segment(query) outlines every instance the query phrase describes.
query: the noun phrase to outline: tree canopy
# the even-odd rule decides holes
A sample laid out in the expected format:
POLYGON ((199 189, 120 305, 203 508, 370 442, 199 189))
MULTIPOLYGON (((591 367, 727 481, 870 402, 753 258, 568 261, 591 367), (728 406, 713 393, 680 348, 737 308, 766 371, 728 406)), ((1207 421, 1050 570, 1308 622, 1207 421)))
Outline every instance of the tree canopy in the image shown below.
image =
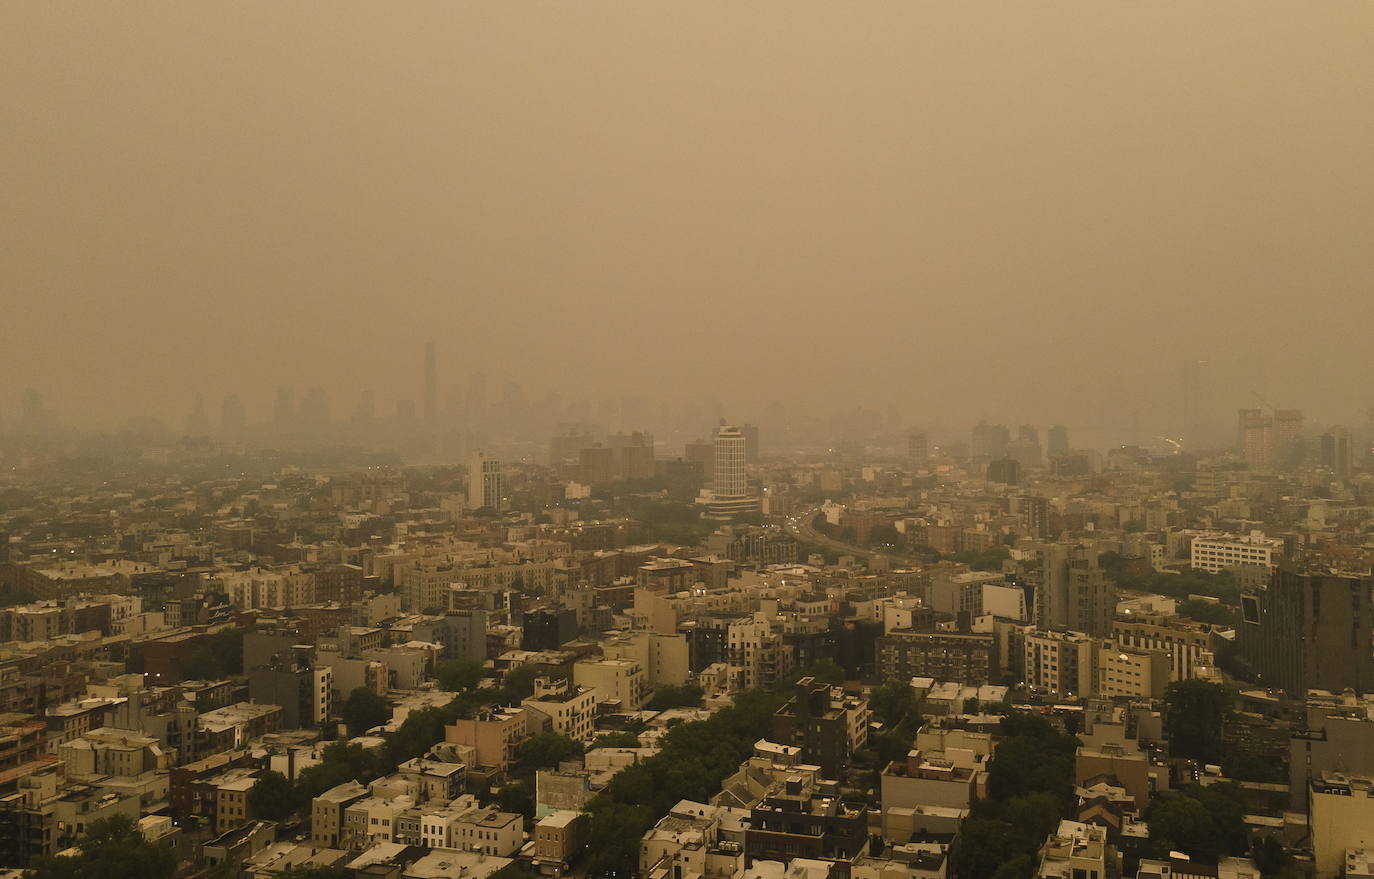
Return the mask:
POLYGON ((440 689, 451 692, 457 692, 475 689, 484 677, 486 671, 482 663, 474 660, 447 660, 438 663, 435 668, 435 677, 440 689))
POLYGON ((1000 571, 1004 560, 1010 558, 1010 550, 1006 546, 998 544, 979 551, 969 550, 953 554, 950 558, 955 561, 967 564, 973 571, 1000 571))
POLYGON ((391 717, 391 708, 385 699, 374 691, 365 687, 358 687, 351 692, 340 708, 340 714, 348 728, 350 735, 361 735, 368 730, 386 723, 391 717))
POLYGON ((662 710, 683 707, 697 707, 701 705, 704 692, 700 686, 693 684, 686 684, 680 686, 672 685, 664 686, 655 691, 646 707, 653 710, 662 710))
POLYGON ((285 821, 296 812, 308 805, 308 800, 303 802, 299 789, 280 773, 271 770, 260 775, 248 792, 247 796, 250 815, 257 818, 278 822, 285 821))
POLYGON ((31 879, 171 879, 176 870, 176 857, 169 843, 147 841, 135 820, 125 814, 91 821, 85 837, 79 840, 80 856, 41 856, 31 859, 27 876, 31 879))
POLYGON ((556 768, 560 762, 581 756, 584 752, 583 745, 567 736, 547 731, 531 737, 520 744, 517 750, 518 769, 533 773, 536 769, 556 768))
POLYGON ((737 770, 740 763, 752 753, 754 743, 771 729, 771 719, 782 698, 779 694, 754 690, 738 694, 734 704, 705 720, 679 723, 664 736, 660 752, 615 774, 606 788, 587 805, 589 820, 584 844, 586 870, 590 876, 629 876, 636 870, 641 836, 679 800, 688 799, 705 802, 720 789, 723 779, 737 770))
POLYGON ((1163 794, 1152 803, 1147 815, 1152 847, 1157 857, 1165 857, 1170 850, 1181 851, 1198 861, 1214 864, 1220 857, 1229 855, 1242 856, 1249 852, 1249 833, 1244 821, 1244 795, 1235 784, 1219 784, 1205 787, 1195 786, 1185 791, 1163 794))
POLYGON ((1055 729, 1045 718, 1022 713, 1006 714, 1000 724, 1003 737, 989 766, 989 798, 977 802, 972 815, 964 822, 954 859, 958 875, 967 879, 1026 879, 1031 875, 1038 848, 1060 819, 1072 814, 1073 800, 1074 755, 1078 740, 1055 729))

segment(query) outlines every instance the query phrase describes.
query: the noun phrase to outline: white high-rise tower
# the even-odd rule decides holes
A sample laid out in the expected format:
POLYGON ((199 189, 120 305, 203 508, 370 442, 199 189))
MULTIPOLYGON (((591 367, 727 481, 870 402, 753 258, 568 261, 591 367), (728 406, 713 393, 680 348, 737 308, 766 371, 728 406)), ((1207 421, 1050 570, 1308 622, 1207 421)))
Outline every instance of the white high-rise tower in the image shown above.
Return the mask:
POLYGON ((499 512, 505 508, 505 491, 504 478, 499 461, 486 457, 480 449, 472 452, 469 463, 468 482, 468 507, 474 509, 484 507, 488 507, 499 512))
POLYGON ((752 512, 758 510, 758 500, 748 495, 747 458, 748 451, 746 435, 739 427, 722 425, 717 430, 714 440, 714 482, 711 494, 710 511, 712 515, 728 516, 752 512))

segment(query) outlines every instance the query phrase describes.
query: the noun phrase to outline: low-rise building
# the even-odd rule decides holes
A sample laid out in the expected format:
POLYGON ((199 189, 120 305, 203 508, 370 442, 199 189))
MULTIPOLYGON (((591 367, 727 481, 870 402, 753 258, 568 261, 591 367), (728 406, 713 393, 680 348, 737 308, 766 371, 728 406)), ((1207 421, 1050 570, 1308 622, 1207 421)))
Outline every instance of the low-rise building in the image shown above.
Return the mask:
POLYGON ((892 631, 878 639, 877 653, 880 677, 905 680, 915 677, 926 677, 972 685, 987 684, 993 675, 995 651, 993 635, 980 633, 934 632, 900 630, 892 631))
POLYGON ((534 846, 533 866, 540 874, 558 876, 569 868, 579 848, 579 833, 583 820, 579 812, 568 810, 559 810, 542 817, 535 825, 533 838, 534 846))
POLYGON ((1169 658, 1165 652, 1118 645, 1110 641, 1101 644, 1097 651, 1096 694, 1108 698, 1120 697, 1162 699, 1170 679, 1169 658))
POLYGON ((598 660, 586 659, 573 664, 573 681, 575 685, 596 691, 596 701, 617 703, 621 711, 638 711, 647 702, 649 695, 647 677, 641 664, 635 660, 606 658, 598 660))
POLYGON ((1331 879, 1340 875, 1346 861, 1348 851, 1374 848, 1374 778, 1326 771, 1313 779, 1310 786, 1310 826, 1316 879, 1331 879))
POLYGON ((479 765, 496 767, 503 773, 515 762, 519 745, 529 736, 529 713, 523 708, 500 707, 480 710, 473 718, 460 718, 445 728, 445 741, 475 748, 479 765))
POLYGON ((869 719, 868 705, 865 699, 845 696, 842 690, 817 681, 809 675, 797 681, 791 698, 774 714, 771 741, 800 748, 802 761, 818 765, 827 778, 839 778, 849 764, 850 757, 854 750, 866 744, 869 719))
POLYGON ((1056 831, 1050 835, 1040 849, 1036 879, 1109 879, 1108 867, 1116 868, 1116 851, 1108 844, 1105 827, 1061 819, 1056 831))
POLYGON ((350 781, 332 788, 312 800, 311 821, 311 844, 328 849, 339 848, 344 838, 345 825, 344 812, 350 806, 368 795, 368 789, 355 781, 350 781))
POLYGON ((564 735, 577 741, 588 741, 593 735, 597 700, 596 692, 566 680, 555 680, 548 678, 537 678, 534 696, 522 701, 522 707, 533 715, 531 721, 538 724, 542 729, 564 735))

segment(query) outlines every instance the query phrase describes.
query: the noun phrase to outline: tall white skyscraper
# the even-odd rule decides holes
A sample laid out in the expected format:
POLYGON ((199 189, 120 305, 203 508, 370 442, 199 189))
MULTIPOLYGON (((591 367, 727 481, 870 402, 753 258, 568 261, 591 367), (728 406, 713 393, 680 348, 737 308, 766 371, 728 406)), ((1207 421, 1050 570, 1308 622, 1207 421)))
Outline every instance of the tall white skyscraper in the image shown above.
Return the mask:
POLYGON ((717 430, 714 441, 715 470, 714 475, 714 492, 717 498, 727 498, 744 497, 747 493, 747 448, 745 435, 738 427, 721 425, 717 430))
POLYGON ((501 512, 505 506, 505 491, 504 478, 499 461, 486 457, 480 449, 472 452, 469 463, 468 484, 468 506, 473 509, 487 507, 501 512))
POLYGON ((745 432, 738 427, 722 425, 717 429, 714 440, 714 479, 710 509, 713 515, 729 516, 758 510, 758 500, 749 496, 747 474, 748 443, 745 432))

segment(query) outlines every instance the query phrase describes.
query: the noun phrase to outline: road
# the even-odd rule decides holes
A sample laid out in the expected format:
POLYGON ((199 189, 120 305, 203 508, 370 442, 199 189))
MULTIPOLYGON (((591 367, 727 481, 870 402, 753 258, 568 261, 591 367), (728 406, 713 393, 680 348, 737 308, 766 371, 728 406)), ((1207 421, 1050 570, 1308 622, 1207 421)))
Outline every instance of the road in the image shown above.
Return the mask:
POLYGON ((846 555, 853 555, 865 558, 875 555, 881 555, 900 565, 925 566, 929 560, 924 558, 895 552, 877 552, 832 538, 815 530, 811 524, 815 516, 822 511, 817 507, 786 519, 784 527, 791 535, 799 541, 817 544, 846 555))

